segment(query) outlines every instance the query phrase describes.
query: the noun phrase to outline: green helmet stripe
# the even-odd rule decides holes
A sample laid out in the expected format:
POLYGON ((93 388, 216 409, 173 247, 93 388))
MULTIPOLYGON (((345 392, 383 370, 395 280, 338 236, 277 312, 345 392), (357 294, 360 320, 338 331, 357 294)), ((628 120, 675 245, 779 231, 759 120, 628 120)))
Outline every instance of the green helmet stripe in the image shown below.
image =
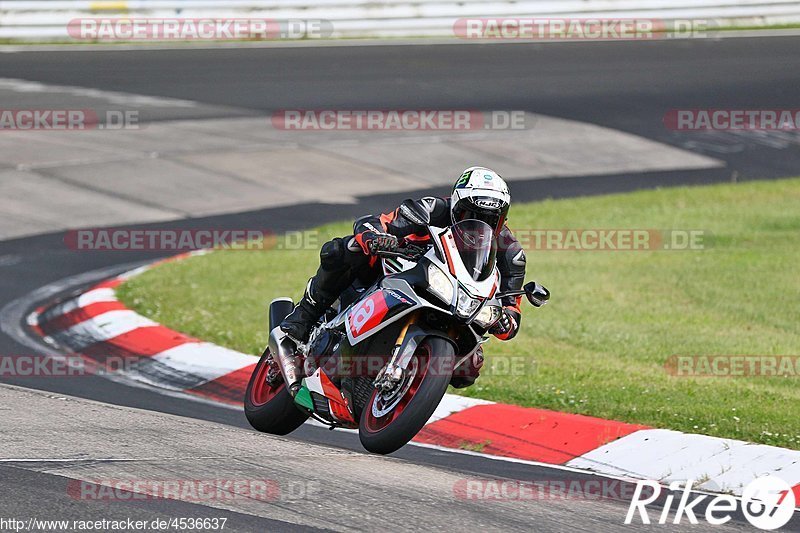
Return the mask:
POLYGON ((472 171, 470 170, 465 172, 464 172, 458 180, 455 185, 456 188, 465 186, 469 181, 472 171))

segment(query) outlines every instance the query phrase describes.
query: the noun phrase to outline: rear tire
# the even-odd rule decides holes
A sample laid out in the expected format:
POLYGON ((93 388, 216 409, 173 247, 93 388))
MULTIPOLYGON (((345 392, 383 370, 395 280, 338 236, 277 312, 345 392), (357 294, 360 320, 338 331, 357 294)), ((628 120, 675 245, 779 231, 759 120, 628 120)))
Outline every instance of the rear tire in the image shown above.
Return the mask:
POLYGON ((302 425, 310 415, 302 412, 286 389, 285 385, 282 381, 276 385, 270 385, 266 380, 270 356, 268 348, 262 356, 252 374, 245 393, 244 406, 245 415, 252 427, 259 431, 277 435, 287 435, 302 425))
POLYGON ((381 416, 376 416, 376 411, 380 415, 381 400, 377 390, 373 391, 361 414, 359 428, 359 437, 364 448, 373 453, 386 454, 394 452, 409 442, 424 426, 440 403, 450 381, 455 360, 455 351, 451 342, 439 337, 432 336, 423 339, 408 368, 412 368, 416 360, 417 370, 408 389, 395 407, 381 416))
MULTIPOLYGON (((251 376, 245 393, 244 404, 245 415, 252 427, 259 431, 277 435, 287 435, 302 425, 310 415, 300 410, 287 390, 283 381, 274 385, 267 382, 267 378, 271 356, 268 347, 262 355, 251 376)), ((293 309, 293 305, 290 299, 275 299, 270 305, 269 314, 270 330, 278 326, 293 309)))

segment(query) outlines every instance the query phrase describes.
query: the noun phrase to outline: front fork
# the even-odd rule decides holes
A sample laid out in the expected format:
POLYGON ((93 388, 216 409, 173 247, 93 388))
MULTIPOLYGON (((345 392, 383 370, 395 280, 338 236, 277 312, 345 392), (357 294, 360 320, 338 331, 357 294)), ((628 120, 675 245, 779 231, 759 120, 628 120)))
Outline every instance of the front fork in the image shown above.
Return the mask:
POLYGON ((408 337, 409 331, 413 331, 419 329, 414 326, 417 318, 418 312, 412 312, 407 319, 397 338, 389 361, 379 372, 375 379, 374 383, 374 387, 384 392, 388 392, 396 388, 398 384, 402 382, 409 363, 417 347, 417 342, 412 342, 415 336, 408 337), (413 344, 409 351, 409 344, 413 344))

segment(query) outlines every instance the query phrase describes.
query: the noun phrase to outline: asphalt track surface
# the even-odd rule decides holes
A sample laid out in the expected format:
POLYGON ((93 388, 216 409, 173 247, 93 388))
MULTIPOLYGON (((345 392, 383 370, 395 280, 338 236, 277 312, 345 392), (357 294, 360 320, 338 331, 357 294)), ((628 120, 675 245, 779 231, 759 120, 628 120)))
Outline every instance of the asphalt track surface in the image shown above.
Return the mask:
POLYGON ((13 499, 6 498, 2 510, 5 517, 43 516, 31 510, 46 508, 48 516, 65 518, 73 516, 75 520, 98 521, 104 520, 124 522, 131 517, 151 523, 155 520, 168 520, 178 517, 195 517, 199 519, 227 519, 232 531, 307 531, 313 528, 295 526, 285 522, 239 513, 211 508, 202 505, 173 500, 152 499, 145 501, 130 501, 123 503, 110 504, 106 502, 81 502, 79 513, 75 513, 76 501, 68 495, 67 489, 69 478, 41 473, 15 467, 0 466, 0 484, 4 494, 14 493, 13 499))
MULTIPOLYGON (((265 114, 281 109, 434 109, 522 110, 595 123, 679 146, 698 139, 694 136, 668 130, 663 123, 664 114, 672 109, 695 108, 746 109, 797 107, 800 82, 800 39, 791 37, 670 40, 641 42, 475 44, 432 46, 377 46, 314 48, 267 48, 157 51, 40 52, 5 54, 0 57, 1 77, 193 100, 238 109, 221 115, 240 114, 242 109, 265 114)), ((795 135, 784 150, 758 135, 724 136, 719 142, 737 151, 724 155, 740 176, 756 178, 796 174, 800 164, 799 141, 795 135)), ((187 118, 191 110, 175 110, 173 114, 161 113, 152 119, 187 118)))
MULTIPOLYGON (((519 109, 600 124, 684 147, 688 139, 664 128, 661 117, 672 108, 797 108, 800 80, 800 39, 776 37, 639 43, 599 43, 356 47, 326 48, 17 53, 0 55, 0 71, 4 77, 186 99, 237 108, 263 114, 286 108, 324 109, 419 108, 519 109)), ((753 136, 721 140, 737 149, 712 153, 729 164, 726 168, 689 172, 663 172, 642 176, 630 175, 542 180, 515 183, 516 201, 606 193, 648 187, 728 181, 734 173, 740 180, 800 175, 800 141, 779 143, 767 143, 753 136)), ((66 250, 60 233, 0 242, 0 308, 43 286, 71 276, 158 257, 148 253, 78 253, 66 250)), ((22 386, 238 426, 247 427, 242 413, 117 384, 99 377, 2 380, 22 386)), ((407 195, 380 195, 360 198, 355 205, 319 204, 159 223, 158 228, 220 227, 239 228, 261 223, 277 232, 353 217, 396 203, 407 195)), ((467 473, 514 479, 576 479, 575 473, 408 446, 394 455, 401 459, 467 473)), ((58 502, 57 479, 4 467, 0 480, 3 493, 18 492, 14 501, 23 509, 33 509, 40 497, 50 494, 58 502)), ((293 435, 301 440, 358 449, 357 439, 345 433, 305 427, 293 435)), ((32 351, 4 334, 0 338, 0 354, 24 354, 32 351)), ((179 517, 180 502, 164 502, 164 512, 179 517)), ((157 118, 192 118, 184 110, 157 118)), ((63 294, 83 288, 72 284, 61 288, 63 294)), ((3 509, 12 504, 5 498, 3 509)))

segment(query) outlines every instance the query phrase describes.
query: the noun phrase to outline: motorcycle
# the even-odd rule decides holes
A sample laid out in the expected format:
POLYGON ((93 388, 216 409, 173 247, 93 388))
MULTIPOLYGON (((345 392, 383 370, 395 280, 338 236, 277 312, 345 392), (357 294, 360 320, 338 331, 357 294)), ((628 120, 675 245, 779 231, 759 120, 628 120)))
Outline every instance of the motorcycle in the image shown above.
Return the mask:
POLYGON ((525 295, 533 306, 540 307, 549 301, 550 291, 534 281, 526 284, 522 290, 499 292, 500 275, 496 265, 497 242, 489 224, 476 220, 465 220, 447 228, 431 227, 428 213, 409 200, 400 206, 400 215, 428 229, 430 238, 425 248, 410 242, 398 251, 379 253, 384 275, 370 287, 350 287, 313 328, 306 344, 296 344, 278 326, 295 305, 289 297, 272 300, 269 311, 270 341, 254 370, 244 395, 245 415, 254 429, 277 435, 288 435, 311 417, 329 427, 357 428, 362 446, 372 453, 388 454, 406 445, 423 427, 437 408, 452 378, 468 365, 489 338, 486 333, 501 318, 503 298, 525 295))

